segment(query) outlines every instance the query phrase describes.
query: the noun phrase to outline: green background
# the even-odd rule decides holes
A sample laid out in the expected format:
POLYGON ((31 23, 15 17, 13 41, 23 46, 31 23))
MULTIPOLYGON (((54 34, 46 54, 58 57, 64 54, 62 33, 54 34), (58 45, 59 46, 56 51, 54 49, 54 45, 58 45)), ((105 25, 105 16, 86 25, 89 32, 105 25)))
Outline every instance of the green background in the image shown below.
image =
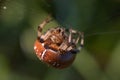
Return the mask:
POLYGON ((120 0, 0 0, 0 80, 120 80, 120 0), (73 64, 69 67, 61 70, 52 68, 43 63, 37 58, 33 49, 34 41, 36 40, 37 32, 37 27, 50 13, 54 19, 54 21, 47 25, 44 31, 51 27, 55 27, 59 25, 63 27, 77 29, 75 30, 81 31, 85 33, 85 43, 83 48, 80 53, 78 53, 76 58, 73 64))

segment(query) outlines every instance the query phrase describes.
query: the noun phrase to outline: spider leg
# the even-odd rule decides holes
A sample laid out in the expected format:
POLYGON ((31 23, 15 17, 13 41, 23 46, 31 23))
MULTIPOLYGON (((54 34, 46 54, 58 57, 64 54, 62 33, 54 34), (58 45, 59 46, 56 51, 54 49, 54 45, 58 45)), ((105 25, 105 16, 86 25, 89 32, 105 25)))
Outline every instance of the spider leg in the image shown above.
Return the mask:
POLYGON ((63 41, 63 43, 59 46, 59 50, 63 50, 66 51, 67 50, 68 51, 73 49, 74 43, 73 38, 72 40, 72 35, 73 33, 77 33, 77 31, 70 29, 69 28, 69 32, 68 41, 63 41))
POLYGON ((77 43, 79 41, 79 37, 75 40, 76 39, 72 39, 72 34, 77 34, 78 32, 76 30, 70 29, 69 30, 70 35, 69 33, 69 40, 68 38, 69 43, 77 43))
POLYGON ((81 32, 80 35, 80 45, 77 49, 80 51, 84 44, 84 33, 81 32))
POLYGON ((71 53, 75 54, 80 51, 84 44, 84 34, 81 32, 77 32, 76 30, 70 29, 69 28, 69 32, 68 41, 64 41, 59 47, 59 50, 67 51, 66 50, 71 52, 71 53), (73 39, 72 34, 75 34, 79 36, 75 39, 73 39), (80 47, 79 45, 78 49, 76 45, 79 43, 77 42, 80 42, 80 47))
POLYGON ((60 35, 63 36, 63 40, 64 39, 62 43, 60 44, 59 49, 61 51, 66 51, 66 50, 68 47, 68 41, 65 40, 68 40, 67 34, 65 33, 65 29, 61 29, 60 35))
POLYGON ((40 42, 44 42, 48 37, 48 35, 50 32, 49 30, 46 35, 42 35, 42 30, 45 26, 45 25, 51 21, 53 20, 49 17, 51 16, 48 16, 38 27, 38 32, 37 30, 38 34, 37 36, 40 41, 40 42))
POLYGON ((42 30, 45 25, 51 21, 53 20, 49 17, 51 16, 48 16, 38 27, 38 38, 40 38, 42 34, 42 30))
POLYGON ((71 43, 72 39, 72 34, 71 29, 69 30, 70 34, 69 32, 68 42, 71 43))
POLYGON ((68 45, 66 41, 62 42, 63 43, 59 46, 59 50, 64 51, 67 49, 68 45))
POLYGON ((70 31, 69 40, 70 44, 68 48, 67 47, 68 52, 70 50, 73 52, 71 53, 76 53, 80 51, 84 44, 84 34, 82 32, 78 32, 75 30, 71 29, 70 31), (78 37, 76 39, 72 39, 72 35, 71 37, 72 34, 78 34, 78 37), (79 41, 80 41, 80 46, 77 48, 75 48, 79 41))
POLYGON ((81 33, 79 32, 78 31, 78 36, 76 40, 75 41, 76 46, 78 42, 79 42, 81 33))
POLYGON ((77 31, 72 29, 69 29, 69 36, 68 40, 69 44, 67 49, 68 51, 72 50, 75 46, 76 40, 72 38, 72 34, 77 34, 77 31))
POLYGON ((72 41, 72 29, 69 29, 69 33, 68 42, 67 41, 63 41, 61 45, 59 47, 60 50, 65 50, 63 51, 67 50, 68 46, 69 48, 69 42, 71 45, 72 41))

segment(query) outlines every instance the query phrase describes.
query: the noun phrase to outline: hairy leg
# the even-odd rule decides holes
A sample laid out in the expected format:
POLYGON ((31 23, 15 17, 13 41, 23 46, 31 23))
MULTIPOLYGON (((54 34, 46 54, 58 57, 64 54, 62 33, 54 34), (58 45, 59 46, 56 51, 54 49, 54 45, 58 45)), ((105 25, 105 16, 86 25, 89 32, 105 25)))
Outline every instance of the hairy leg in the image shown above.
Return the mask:
POLYGON ((51 16, 48 16, 38 27, 38 38, 40 38, 42 34, 42 30, 45 26, 45 25, 51 21, 53 20, 49 17, 51 16))

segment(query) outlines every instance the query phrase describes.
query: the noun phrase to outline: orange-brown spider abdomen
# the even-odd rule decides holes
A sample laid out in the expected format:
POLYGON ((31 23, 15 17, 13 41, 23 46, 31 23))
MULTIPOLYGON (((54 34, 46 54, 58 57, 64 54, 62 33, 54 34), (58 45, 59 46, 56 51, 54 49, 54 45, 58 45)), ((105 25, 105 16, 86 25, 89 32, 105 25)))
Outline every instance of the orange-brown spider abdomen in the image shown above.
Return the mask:
POLYGON ((42 43, 38 40, 36 40, 34 47, 34 49, 38 58, 43 62, 53 67, 60 69, 65 68, 71 65, 73 62, 76 56, 76 54, 73 54, 70 52, 69 51, 64 54, 62 54, 58 51, 55 51, 51 49, 46 49, 43 44, 44 43, 42 43))

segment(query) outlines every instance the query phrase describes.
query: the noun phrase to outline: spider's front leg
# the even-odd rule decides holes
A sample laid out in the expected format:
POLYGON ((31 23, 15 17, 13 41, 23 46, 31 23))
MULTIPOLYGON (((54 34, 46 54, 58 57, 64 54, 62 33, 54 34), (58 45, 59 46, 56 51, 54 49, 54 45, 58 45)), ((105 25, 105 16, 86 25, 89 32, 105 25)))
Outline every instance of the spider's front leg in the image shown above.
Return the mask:
POLYGON ((48 16, 38 27, 38 36, 37 36, 40 41, 40 42, 44 42, 48 37, 49 34, 50 36, 50 31, 49 31, 44 35, 42 35, 42 30, 45 26, 45 25, 51 21, 53 20, 49 17, 51 16, 48 16))
POLYGON ((84 45, 84 33, 82 32, 79 33, 80 37, 80 46, 77 48, 80 52, 81 49, 84 45))
POLYGON ((49 17, 51 16, 48 16, 38 27, 38 38, 40 38, 42 34, 42 30, 45 25, 51 21, 53 20, 49 17))

